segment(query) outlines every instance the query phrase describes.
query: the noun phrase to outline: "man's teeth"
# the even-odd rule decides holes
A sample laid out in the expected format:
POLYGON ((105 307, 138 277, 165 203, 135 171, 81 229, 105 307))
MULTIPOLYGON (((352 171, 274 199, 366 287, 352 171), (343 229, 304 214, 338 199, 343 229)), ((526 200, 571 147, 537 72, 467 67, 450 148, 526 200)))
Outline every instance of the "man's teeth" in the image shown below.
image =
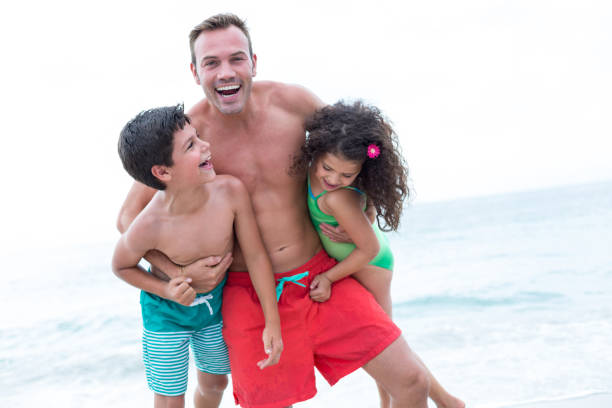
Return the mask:
POLYGON ((227 91, 236 90, 241 86, 237 85, 227 85, 229 86, 218 87, 217 90, 220 91, 227 91))
POLYGON ((228 86, 217 87, 216 89, 217 93, 221 95, 223 97, 228 97, 237 94, 238 91, 239 93, 240 85, 226 85, 228 86))

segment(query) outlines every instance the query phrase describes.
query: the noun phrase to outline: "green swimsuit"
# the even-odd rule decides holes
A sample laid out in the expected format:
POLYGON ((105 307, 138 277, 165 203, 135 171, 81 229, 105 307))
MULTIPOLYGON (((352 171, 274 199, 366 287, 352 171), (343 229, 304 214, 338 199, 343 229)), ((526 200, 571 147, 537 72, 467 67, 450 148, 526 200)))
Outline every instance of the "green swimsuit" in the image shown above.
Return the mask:
MULTIPOLYGON (((320 224, 325 223, 334 226, 338 225, 337 220, 332 216, 321 211, 318 205, 317 200, 328 191, 324 191, 315 197, 312 192, 310 184, 310 180, 308 177, 308 206, 310 217, 318 233, 324 248, 329 255, 339 261, 345 259, 355 248, 355 244, 334 242, 321 232, 320 224)), ((379 242, 380 248, 379 252, 369 264, 390 270, 392 270, 394 261, 393 256, 386 237, 375 222, 372 226, 379 242)), ((354 187, 343 187, 356 191, 361 194, 365 193, 354 187)))

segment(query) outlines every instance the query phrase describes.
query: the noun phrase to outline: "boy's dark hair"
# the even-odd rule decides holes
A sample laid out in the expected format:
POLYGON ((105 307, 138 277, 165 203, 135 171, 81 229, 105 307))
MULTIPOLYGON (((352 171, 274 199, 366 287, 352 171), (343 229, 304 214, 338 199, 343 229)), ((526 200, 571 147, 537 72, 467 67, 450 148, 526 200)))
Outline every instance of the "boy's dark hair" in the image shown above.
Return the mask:
POLYGON ((240 29, 244 34, 248 40, 249 54, 251 58, 253 57, 251 38, 245 21, 244 21, 234 14, 228 13, 214 15, 208 18, 193 28, 189 35, 189 40, 191 55, 191 61, 195 67, 196 63, 194 49, 194 43, 202 32, 212 31, 227 28, 232 25, 240 29))
POLYGON ((173 166, 172 158, 174 133, 184 128, 185 124, 191 122, 185 114, 183 104, 174 106, 155 108, 141 112, 127 123, 121 131, 118 144, 118 151, 125 170, 136 180, 146 185, 159 190, 165 190, 166 185, 153 175, 151 170, 153 166, 158 165, 173 166))
POLYGON ((320 109, 306 122, 305 126, 308 136, 298 155, 294 159, 290 172, 295 175, 302 174, 324 154, 330 153, 352 161, 362 162, 362 169, 352 184, 367 194, 368 201, 376 208, 378 225, 383 231, 397 230, 403 206, 403 201, 409 196, 408 179, 408 171, 403 158, 397 136, 388 122, 376 107, 367 105, 360 101, 350 104, 341 101, 333 105, 320 109), (380 148, 380 154, 375 158, 368 157, 368 148, 371 144, 380 148), (386 226, 381 225, 380 217, 384 219, 386 226))

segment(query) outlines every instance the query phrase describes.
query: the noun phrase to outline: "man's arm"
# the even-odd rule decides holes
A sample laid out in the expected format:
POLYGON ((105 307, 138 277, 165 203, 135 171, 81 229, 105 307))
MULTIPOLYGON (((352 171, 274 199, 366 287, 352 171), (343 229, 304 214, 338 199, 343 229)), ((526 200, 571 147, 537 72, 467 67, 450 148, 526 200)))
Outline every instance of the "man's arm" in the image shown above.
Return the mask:
POLYGON ((151 200, 155 194, 156 190, 143 184, 138 182, 134 182, 119 212, 117 220, 117 228, 122 235, 128 228, 136 217, 146 206, 151 200))
POLYGON ((266 367, 277 363, 283 348, 280 325, 280 319, 277 306, 274 276, 269 258, 261 238, 247 190, 239 179, 232 178, 229 183, 229 188, 231 192, 232 201, 235 207, 235 219, 234 223, 235 233, 243 253, 249 274, 263 310, 265 325, 263 336, 265 352, 269 355, 267 359, 258 362, 258 366, 262 369, 266 367))
MULTIPOLYGON (((222 257, 211 257, 203 258, 183 268, 179 265, 172 262, 166 255, 159 251, 155 250, 149 250, 144 254, 144 258, 151 264, 152 268, 157 275, 165 275, 170 279, 185 275, 192 279, 192 287, 199 293, 205 293, 210 291, 216 287, 222 280, 233 259, 230 253, 222 257)), ((134 182, 119 212, 117 223, 117 227, 121 234, 125 232, 137 216, 147 205, 151 201, 157 190, 138 182, 134 182)))
MULTIPOLYGON (((354 243, 347 232, 340 225, 334 226, 324 223, 320 223, 321 232, 325 235, 333 242, 346 243, 354 243)), ((376 221, 376 210, 374 206, 370 205, 369 200, 367 206, 364 212, 371 225, 376 221)))

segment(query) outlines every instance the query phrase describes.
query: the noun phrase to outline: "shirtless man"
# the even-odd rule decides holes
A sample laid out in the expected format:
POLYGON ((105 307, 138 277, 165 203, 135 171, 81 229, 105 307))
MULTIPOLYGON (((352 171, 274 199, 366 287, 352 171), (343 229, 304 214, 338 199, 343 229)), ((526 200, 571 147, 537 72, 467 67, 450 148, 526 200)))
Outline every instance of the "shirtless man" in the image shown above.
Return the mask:
MULTIPOLYGON (((257 223, 281 290, 279 305, 285 349, 279 364, 254 375, 257 366, 243 361, 255 361, 261 339, 248 333, 263 323, 250 320, 259 318, 244 299, 251 299, 245 264, 240 248, 235 245, 232 256, 203 259, 184 269, 184 274, 192 278, 192 286, 199 292, 208 291, 223 279, 225 269, 231 264, 223 305, 224 322, 241 320, 225 317, 247 311, 243 324, 223 328, 229 350, 236 401, 244 407, 282 407, 310 398, 316 394, 313 365, 332 383, 362 366, 391 395, 393 407, 426 408, 429 385, 428 373, 398 331, 366 290, 350 278, 334 283, 334 296, 326 303, 312 302, 308 296, 308 286, 315 275, 334 265, 324 252, 307 214, 305 178, 289 176, 287 171, 293 155, 304 142, 304 120, 323 104, 315 95, 301 87, 271 82, 253 82, 257 61, 244 23, 233 15, 217 15, 206 20, 195 28, 190 35, 192 58, 191 70, 197 84, 202 86, 206 97, 190 110, 189 116, 198 133, 214 147, 214 166, 220 174, 230 174, 242 180, 251 197, 257 223), (316 322, 308 326, 313 315, 316 322), (241 367, 233 366, 238 359, 241 367)), ((119 215, 118 226, 122 232, 152 197, 153 191, 143 185, 134 184, 119 215)), ((180 274, 180 267, 173 264, 161 253, 152 253, 146 258, 172 278, 180 274)))

